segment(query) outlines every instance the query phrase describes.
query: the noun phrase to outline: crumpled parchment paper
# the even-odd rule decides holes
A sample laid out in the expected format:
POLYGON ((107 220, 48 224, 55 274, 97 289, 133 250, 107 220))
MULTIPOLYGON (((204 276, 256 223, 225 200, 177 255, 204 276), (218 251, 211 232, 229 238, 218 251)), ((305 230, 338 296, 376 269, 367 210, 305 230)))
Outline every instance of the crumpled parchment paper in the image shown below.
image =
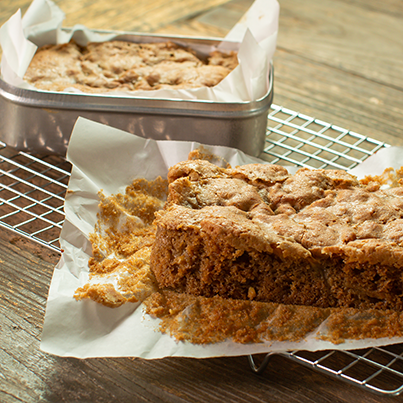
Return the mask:
MULTIPOLYGON (((196 345, 186 342, 178 342, 169 336, 158 331, 158 321, 145 315, 141 303, 128 303, 118 308, 108 308, 90 300, 76 301, 73 297, 76 289, 88 282, 88 260, 91 254, 91 245, 87 237, 94 229, 99 200, 98 193, 101 188, 106 196, 121 192, 136 178, 154 179, 158 176, 166 176, 169 167, 187 158, 189 151, 199 147, 198 143, 149 140, 79 117, 72 134, 67 156, 73 168, 65 203, 66 218, 61 235, 62 258, 54 271, 49 293, 40 349, 46 352, 62 356, 71 356, 81 358, 96 357, 127 356, 153 359, 171 356, 181 356, 198 358, 243 355, 275 351, 298 350, 356 349, 403 342, 403 338, 347 340, 339 345, 317 339, 317 335, 326 331, 325 321, 301 342, 273 342, 250 344, 239 344, 229 341, 206 345, 196 345)), ((392 148, 382 150, 361 165, 372 167, 390 166, 391 161, 398 167, 403 166, 402 149, 392 148), (392 153, 395 159, 390 161, 392 153)), ((233 166, 260 161, 232 148, 204 146, 207 150, 229 162, 233 166)), ((354 173, 365 174, 366 169, 361 173, 357 167, 354 173)))

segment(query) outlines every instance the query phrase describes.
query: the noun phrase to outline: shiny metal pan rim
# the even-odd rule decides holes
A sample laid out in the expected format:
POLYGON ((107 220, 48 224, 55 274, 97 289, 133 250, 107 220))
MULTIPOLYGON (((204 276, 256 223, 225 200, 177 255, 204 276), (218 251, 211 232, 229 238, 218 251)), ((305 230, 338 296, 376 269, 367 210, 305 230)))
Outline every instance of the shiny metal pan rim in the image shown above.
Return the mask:
POLYGON ((265 96, 255 101, 235 102, 220 102, 201 100, 189 100, 154 98, 91 94, 58 92, 50 91, 40 91, 15 87, 0 79, 0 96, 9 101, 19 105, 23 105, 41 108, 49 108, 63 110, 82 108, 89 111, 121 112, 129 113, 133 112, 140 113, 148 113, 151 109, 153 113, 164 114, 171 114, 187 116, 197 114, 198 116, 219 117, 235 117, 252 116, 260 113, 264 110, 268 108, 268 104, 271 103, 273 84, 273 67, 271 66, 269 74, 269 79, 270 85, 269 90, 265 96))

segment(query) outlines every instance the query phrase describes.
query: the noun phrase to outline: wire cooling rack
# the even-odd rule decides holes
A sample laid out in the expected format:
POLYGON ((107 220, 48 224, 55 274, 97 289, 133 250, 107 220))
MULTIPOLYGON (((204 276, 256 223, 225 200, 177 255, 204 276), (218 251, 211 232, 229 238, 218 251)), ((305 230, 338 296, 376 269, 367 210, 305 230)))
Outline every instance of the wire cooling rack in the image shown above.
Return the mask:
MULTIPOLYGON (((60 252, 59 236, 64 219, 63 205, 70 175, 70 164, 60 157, 54 156, 36 156, 22 152, 18 152, 0 142, 0 226, 8 229, 33 240, 53 250, 60 252)), ((273 104, 268 115, 267 135, 263 158, 272 163, 314 168, 351 169, 374 153, 389 145, 356 133, 273 104)), ((330 351, 312 352, 298 351, 282 353, 280 355, 337 378, 379 394, 398 395, 403 391, 403 344, 352 351, 330 351)), ((268 354, 262 357, 248 357, 252 370, 261 374, 267 366, 272 355, 268 354)))

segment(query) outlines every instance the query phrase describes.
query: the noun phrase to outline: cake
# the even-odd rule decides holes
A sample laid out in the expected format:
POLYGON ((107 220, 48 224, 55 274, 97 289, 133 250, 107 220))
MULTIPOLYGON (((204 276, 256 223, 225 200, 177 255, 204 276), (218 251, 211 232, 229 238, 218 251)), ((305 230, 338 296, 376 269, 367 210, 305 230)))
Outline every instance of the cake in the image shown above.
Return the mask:
POLYGON ((300 169, 292 176, 284 167, 268 164, 255 164, 223 169, 205 160, 188 160, 173 166, 168 173, 169 186, 167 202, 163 210, 156 213, 156 234, 151 253, 151 267, 160 288, 195 296, 227 298, 324 308, 388 309, 401 311, 403 307, 403 187, 399 185, 384 190, 378 181, 363 182, 342 170, 300 169))
POLYGON ((24 80, 40 90, 53 91, 62 91, 73 88, 84 92, 95 93, 114 91, 127 91, 167 89, 186 89, 215 86, 233 70, 238 64, 236 52, 224 53, 216 50, 205 60, 199 57, 190 49, 186 49, 172 42, 152 43, 137 43, 115 40, 106 42, 90 43, 84 47, 72 42, 59 45, 46 45, 38 49, 25 73, 24 80))

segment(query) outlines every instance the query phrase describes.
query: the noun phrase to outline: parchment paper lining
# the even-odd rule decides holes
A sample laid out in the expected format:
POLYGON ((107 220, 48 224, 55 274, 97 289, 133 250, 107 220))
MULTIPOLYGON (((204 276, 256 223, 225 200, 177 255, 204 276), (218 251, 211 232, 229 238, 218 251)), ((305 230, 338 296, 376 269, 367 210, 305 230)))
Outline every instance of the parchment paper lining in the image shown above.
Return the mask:
MULTIPOLYGON (((166 176, 169 167, 187 158, 189 152, 199 147, 198 143, 147 140, 113 128, 79 118, 73 131, 67 156, 73 167, 65 204, 66 219, 61 235, 63 255, 54 272, 49 294, 41 345, 41 350, 58 355, 80 357, 132 356, 152 359, 170 356, 202 357, 230 356, 289 350, 355 349, 403 342, 403 337, 377 339, 349 340, 337 345, 317 339, 318 332, 326 332, 326 324, 322 323, 317 329, 300 342, 287 342, 269 341, 265 343, 239 344, 228 341, 205 345, 196 345, 186 342, 177 342, 172 338, 157 331, 158 321, 144 315, 143 306, 137 303, 128 303, 118 308, 108 308, 89 300, 77 302, 73 299, 74 291, 88 281, 88 262, 91 252, 88 236, 94 229, 98 207, 98 192, 101 188, 105 195, 123 193, 126 186, 136 178, 151 180, 158 176, 166 176)), ((260 161, 232 148, 218 147, 204 146, 212 153, 225 159, 233 166, 260 161)), ((384 149, 367 162, 372 167, 396 164, 396 168, 403 165, 401 149, 384 149), (391 160, 392 153, 396 159, 391 160)), ((360 173, 359 167, 353 172, 360 173)), ((382 173, 383 168, 376 172, 382 173)))
MULTIPOLYGON (((271 60, 275 51, 278 25, 279 6, 277 0, 256 0, 247 12, 217 47, 221 50, 238 50, 239 65, 223 80, 217 86, 210 88, 199 88, 187 90, 171 90, 139 91, 134 93, 120 92, 110 92, 103 95, 125 96, 147 98, 199 100, 206 100, 218 102, 242 102, 256 100, 265 96, 269 89, 268 74, 271 60)), ((1 78, 8 83, 15 86, 38 91, 35 87, 23 81, 24 74, 37 48, 46 44, 57 44, 66 43, 73 39, 79 44, 84 46, 89 42, 99 42, 113 39, 123 33, 98 33, 91 30, 82 25, 77 25, 68 30, 61 29, 65 14, 50 0, 34 0, 22 19, 20 9, 0 28, 0 41, 3 51, 1 65, 1 78)), ((195 48, 203 53, 207 54, 215 49, 195 48)), ((185 37, 182 45, 186 45, 185 37)), ((76 89, 71 90, 76 93, 76 89)))

